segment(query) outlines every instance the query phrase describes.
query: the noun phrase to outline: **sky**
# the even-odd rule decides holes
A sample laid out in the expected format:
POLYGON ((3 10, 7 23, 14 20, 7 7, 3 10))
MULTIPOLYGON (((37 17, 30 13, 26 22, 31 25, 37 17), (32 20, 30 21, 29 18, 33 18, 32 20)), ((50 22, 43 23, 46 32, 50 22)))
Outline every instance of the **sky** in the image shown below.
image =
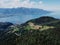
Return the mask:
POLYGON ((48 10, 60 10, 60 0, 0 0, 0 8, 16 8, 21 7, 32 8, 36 8, 48 10))

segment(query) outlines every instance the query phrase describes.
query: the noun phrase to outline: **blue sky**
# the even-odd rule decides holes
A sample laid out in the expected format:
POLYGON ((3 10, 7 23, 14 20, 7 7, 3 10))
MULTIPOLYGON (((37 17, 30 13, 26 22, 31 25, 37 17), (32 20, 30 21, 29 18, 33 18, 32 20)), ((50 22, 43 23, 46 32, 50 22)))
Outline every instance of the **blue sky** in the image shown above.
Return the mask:
POLYGON ((0 8, 14 8, 21 7, 34 8, 44 9, 49 10, 60 10, 60 0, 0 0, 0 8))

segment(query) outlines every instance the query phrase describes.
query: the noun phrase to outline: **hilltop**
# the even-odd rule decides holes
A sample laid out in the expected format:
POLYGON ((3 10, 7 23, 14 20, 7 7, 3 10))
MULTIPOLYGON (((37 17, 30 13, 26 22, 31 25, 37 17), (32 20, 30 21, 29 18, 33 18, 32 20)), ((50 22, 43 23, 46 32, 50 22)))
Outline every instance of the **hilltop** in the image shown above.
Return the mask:
POLYGON ((58 27, 60 26, 60 20, 52 17, 46 16, 45 16, 35 19, 30 20, 23 24, 22 24, 24 28, 27 29, 25 28, 30 29, 30 28, 33 29, 32 27, 34 27, 36 29, 37 27, 37 29, 41 28, 39 29, 43 28, 41 29, 49 28, 47 29, 51 28, 58 27), (24 27, 24 26, 25 26, 26 27, 24 27))

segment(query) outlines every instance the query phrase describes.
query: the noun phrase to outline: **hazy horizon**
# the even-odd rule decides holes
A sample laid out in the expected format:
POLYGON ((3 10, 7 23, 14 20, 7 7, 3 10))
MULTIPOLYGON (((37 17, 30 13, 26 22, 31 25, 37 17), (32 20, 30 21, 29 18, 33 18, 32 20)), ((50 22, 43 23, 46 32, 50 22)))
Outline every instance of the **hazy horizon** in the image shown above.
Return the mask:
MULTIPOLYGON (((60 20, 60 0, 0 0, 0 8, 24 8, 22 7, 27 8, 33 8, 42 9, 48 11, 46 10, 50 11, 54 11, 53 12, 52 14, 45 14, 43 13, 45 12, 41 13, 45 15, 42 15, 43 16, 51 16, 57 18, 59 18, 60 20)), ((3 17, 1 18, 0 19, 1 19, 0 22, 2 21, 5 22, 3 21, 14 22, 20 22, 18 23, 22 22, 28 21, 28 20, 36 18, 41 17, 41 15, 38 15, 39 14, 35 15, 31 15, 33 14, 29 15, 30 14, 27 15, 23 14, 25 15, 21 15, 20 13, 15 15, 13 13, 12 15, 12 10, 11 13, 12 16, 7 15, 9 16, 8 18, 6 14, 0 14, 0 18, 1 16, 3 17), (26 21, 24 21, 24 20, 25 20, 26 21)), ((6 12, 8 13, 8 11, 5 11, 6 12)), ((36 11, 35 9, 34 13, 36 11)), ((24 12, 23 10, 24 14, 26 11, 24 12)), ((28 12, 28 11, 27 10, 27 12, 28 12)), ((4 12, 4 11, 3 11, 3 12, 4 12)))
POLYGON ((60 10, 60 0, 1 0, 0 3, 0 8, 16 8, 21 7, 32 8, 36 8, 40 9, 49 10, 55 11, 56 10, 60 10))

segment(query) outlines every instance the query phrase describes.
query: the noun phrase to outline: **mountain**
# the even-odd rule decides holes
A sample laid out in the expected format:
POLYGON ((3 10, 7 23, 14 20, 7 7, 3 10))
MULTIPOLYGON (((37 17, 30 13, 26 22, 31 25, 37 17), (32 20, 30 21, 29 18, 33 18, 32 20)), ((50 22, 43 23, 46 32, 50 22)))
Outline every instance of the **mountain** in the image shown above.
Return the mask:
POLYGON ((51 13, 51 11, 43 10, 43 9, 31 8, 27 8, 21 7, 23 8, 0 8, 0 17, 9 16, 14 15, 18 15, 22 14, 23 15, 41 15, 49 13, 51 13))
POLYGON ((30 20, 23 24, 21 24, 23 29, 28 30, 32 30, 30 29, 38 30, 36 29, 40 30, 38 29, 42 30, 46 30, 52 28, 56 28, 54 27, 59 28, 60 26, 60 19, 58 19, 48 16, 44 16, 42 17, 30 20))
POLYGON ((16 25, 11 25, 9 23, 1 23, 5 26, 7 24, 9 24, 10 26, 9 25, 6 29, 7 31, 2 32, 1 30, 0 33, 0 45, 60 45, 59 41, 60 43, 60 19, 57 19, 52 17, 46 16, 44 16, 42 17, 30 20, 23 24, 19 25, 15 24, 16 25), (41 28, 41 26, 42 26, 42 27, 41 28))
POLYGON ((39 18, 38 18, 27 21, 27 23, 30 22, 38 24, 49 23, 50 22, 60 20, 49 16, 44 16, 39 18))
POLYGON ((0 22, 0 31, 5 31, 5 28, 6 30, 9 26, 14 25, 12 23, 8 22, 0 22))

